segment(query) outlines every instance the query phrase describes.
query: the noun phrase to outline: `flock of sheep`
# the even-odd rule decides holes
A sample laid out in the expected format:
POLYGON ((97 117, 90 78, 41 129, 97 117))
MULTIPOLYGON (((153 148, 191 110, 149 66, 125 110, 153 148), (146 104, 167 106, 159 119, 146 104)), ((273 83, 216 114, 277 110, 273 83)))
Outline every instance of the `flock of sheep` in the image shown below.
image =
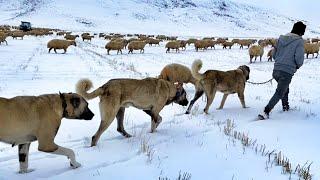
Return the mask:
MULTIPOLYGON (((187 44, 189 47, 192 43, 196 51, 202 50, 215 49, 215 46, 221 45, 223 49, 230 49, 235 45, 239 45, 241 50, 242 48, 247 47, 251 63, 260 57, 260 62, 264 53, 264 48, 268 46, 272 47, 267 54, 268 61, 272 61, 272 52, 277 43, 277 39, 272 38, 256 40, 258 39, 234 39, 230 40, 227 38, 221 38, 207 37, 200 39, 191 38, 186 40, 180 40, 175 36, 156 35, 133 34, 125 34, 127 35, 111 33, 109 34, 101 33, 97 34, 83 33, 81 35, 82 41, 91 41, 94 37, 103 38, 107 40, 105 47, 109 56, 110 51, 117 51, 117 54, 122 53, 122 49, 128 49, 128 54, 133 53, 134 50, 138 50, 142 53, 144 53, 144 49, 147 44, 149 44, 149 46, 156 45, 160 46, 160 42, 167 41, 165 46, 167 54, 172 50, 178 52, 181 50, 186 50, 187 44)), ((17 30, 17 27, 7 26, 0 26, 0 43, 7 43, 6 38, 10 36, 14 39, 21 38, 22 40, 25 35, 42 36, 55 34, 58 36, 63 36, 65 39, 54 39, 48 42, 47 47, 49 50, 49 54, 52 49, 56 52, 57 49, 63 49, 65 54, 67 52, 67 48, 71 45, 77 46, 75 40, 81 36, 78 35, 72 35, 72 32, 61 31, 57 29, 39 28, 34 28, 32 31, 24 32, 17 30)), ((305 39, 305 53, 307 58, 311 55, 317 54, 316 58, 318 57, 320 44, 320 38, 305 39)))

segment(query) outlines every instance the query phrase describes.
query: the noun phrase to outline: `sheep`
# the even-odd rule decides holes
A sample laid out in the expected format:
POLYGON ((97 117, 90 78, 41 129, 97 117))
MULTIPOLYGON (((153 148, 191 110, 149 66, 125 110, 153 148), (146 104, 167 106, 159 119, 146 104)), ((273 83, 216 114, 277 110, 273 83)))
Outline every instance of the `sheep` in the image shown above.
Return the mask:
POLYGON ((83 41, 86 40, 91 41, 92 38, 94 38, 94 36, 87 35, 83 35, 82 37, 83 41))
POLYGON ((193 44, 198 40, 194 38, 191 38, 187 40, 187 43, 188 45, 193 44))
POLYGON ((318 57, 319 53, 319 49, 320 43, 305 43, 304 46, 306 57, 308 59, 309 54, 313 54, 312 55, 314 59, 314 53, 317 53, 316 59, 318 57))
POLYGON ((254 45, 249 48, 250 63, 252 63, 253 56, 254 58, 255 56, 255 60, 254 63, 259 55, 260 57, 260 63, 262 58, 262 57, 264 53, 264 47, 259 45, 254 45))
POLYGON ((316 43, 320 42, 320 39, 318 38, 312 38, 311 41, 312 43, 316 43))
POLYGON ((268 61, 271 61, 271 63, 273 58, 272 55, 273 54, 275 49, 273 47, 272 49, 268 51, 267 56, 268 57, 268 61))
POLYGON ((165 35, 158 35, 157 34, 156 39, 161 40, 166 40, 167 39, 165 35))
POLYGON ((158 39, 148 38, 146 41, 147 44, 149 44, 149 46, 152 46, 153 44, 161 46, 160 45, 160 41, 162 41, 158 39))
POLYGON ((23 32, 19 31, 14 31, 13 33, 12 31, 11 37, 12 35, 13 39, 17 39, 17 37, 20 37, 22 41, 25 34, 23 32))
POLYGON ((77 46, 75 41, 71 41, 59 39, 52 39, 54 40, 50 40, 47 44, 47 48, 49 48, 48 54, 53 48, 54 50, 54 52, 57 53, 56 50, 59 49, 63 49, 64 51, 63 55, 64 54, 67 52, 67 48, 71 45, 77 46))
POLYGON ((208 45, 210 40, 197 40, 194 45, 197 52, 200 48, 201 49, 205 50, 210 46, 208 45))
POLYGON ((239 39, 240 49, 243 49, 243 46, 247 46, 248 48, 254 43, 253 40, 248 39, 246 40, 240 40, 239 39))
POLYGON ((166 53, 170 52, 170 49, 176 49, 176 52, 178 52, 180 47, 180 42, 178 41, 171 41, 167 42, 167 43, 165 47, 166 49, 167 47, 166 53))
POLYGON ((240 39, 234 39, 230 42, 233 42, 235 44, 239 44, 240 39))
POLYGON ((61 36, 63 36, 67 33, 62 31, 61 31, 56 33, 58 34, 56 35, 61 36))
POLYGON ((180 48, 183 50, 186 50, 186 46, 187 42, 184 40, 179 40, 180 44, 180 48))
POLYGON ((105 34, 103 33, 99 33, 99 38, 104 37, 105 37, 105 34))
POLYGON ((170 36, 172 37, 167 37, 167 40, 172 41, 176 41, 178 37, 176 36, 170 36))
POLYGON ((125 45, 124 41, 119 40, 115 40, 113 41, 108 42, 105 46, 105 49, 107 49, 108 56, 111 49, 112 50, 117 50, 117 55, 120 51, 122 55, 122 50, 125 46, 125 45))
POLYGON ((8 44, 6 40, 6 35, 1 33, 0 36, 0 44, 3 42, 7 43, 5 44, 8 45, 8 44))
POLYGON ((115 41, 122 42, 124 46, 124 48, 127 48, 127 46, 129 42, 128 40, 120 38, 114 38, 110 41, 115 41))
POLYGON ((218 38, 216 41, 217 44, 221 44, 227 41, 229 39, 227 38, 218 38))
POLYGON ((231 48, 234 44, 233 42, 229 42, 225 41, 227 42, 222 43, 223 49, 226 49, 228 46, 230 50, 231 48))
POLYGON ((129 50, 128 54, 130 54, 130 51, 133 55, 133 50, 140 50, 140 53, 144 53, 144 48, 146 44, 146 42, 144 41, 133 41, 129 43, 128 46, 128 50, 129 50))
POLYGON ((67 40, 73 40, 73 41, 78 37, 80 36, 78 35, 73 35, 67 34, 63 37, 67 40))

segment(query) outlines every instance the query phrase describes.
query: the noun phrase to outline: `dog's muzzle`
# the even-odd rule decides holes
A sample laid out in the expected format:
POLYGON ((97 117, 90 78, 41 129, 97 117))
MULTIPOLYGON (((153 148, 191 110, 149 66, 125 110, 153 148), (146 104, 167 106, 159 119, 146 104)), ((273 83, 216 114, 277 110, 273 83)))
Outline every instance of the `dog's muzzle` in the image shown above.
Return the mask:
POLYGON ((83 112, 79 118, 80 119, 88 120, 92 120, 93 116, 94 118, 94 113, 88 108, 86 108, 84 112, 83 112))
POLYGON ((188 101, 186 98, 185 100, 184 100, 181 102, 179 102, 179 105, 186 106, 187 106, 189 102, 188 101))

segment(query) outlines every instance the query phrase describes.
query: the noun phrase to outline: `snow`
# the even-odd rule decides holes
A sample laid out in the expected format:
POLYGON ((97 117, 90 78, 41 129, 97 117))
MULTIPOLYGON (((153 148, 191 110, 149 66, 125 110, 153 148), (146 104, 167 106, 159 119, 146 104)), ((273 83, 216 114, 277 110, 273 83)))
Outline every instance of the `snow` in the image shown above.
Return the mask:
MULTIPOLYGON (((237 95, 229 95, 223 110, 216 110, 223 96, 218 92, 207 116, 203 111, 206 103, 204 96, 196 102, 190 115, 185 115, 186 108, 175 104, 166 106, 160 113, 163 119, 156 132, 150 133, 150 117, 143 112, 134 108, 127 108, 125 116, 125 129, 134 137, 125 138, 117 132, 115 122, 104 132, 96 147, 90 147, 91 138, 98 128, 100 121, 98 98, 89 101, 89 106, 95 114, 93 121, 79 121, 64 119, 55 139, 57 144, 74 150, 78 161, 83 165, 79 169, 71 170, 67 158, 37 151, 37 141, 31 144, 29 163, 29 168, 36 170, 27 174, 18 174, 19 165, 17 148, 7 144, 0 143, 0 180, 29 179, 149 179, 169 178, 176 180, 180 172, 190 174, 192 179, 235 179, 239 180, 258 179, 288 179, 289 175, 283 174, 280 166, 267 164, 269 158, 249 147, 244 147, 241 142, 225 135, 223 129, 229 119, 234 122, 236 131, 246 134, 260 145, 265 145, 268 151, 282 152, 291 161, 293 169, 299 164, 312 163, 311 170, 314 179, 320 179, 320 158, 318 154, 320 143, 318 139, 320 106, 320 64, 318 59, 306 59, 304 64, 293 77, 290 87, 289 101, 292 111, 282 113, 281 102, 273 110, 268 121, 253 121, 263 109, 275 91, 276 83, 261 85, 246 84, 245 99, 249 108, 243 109, 237 95)), ((32 1, 12 0, 6 1, 0 0, 0 24, 18 25, 21 20, 31 21, 33 26, 59 28, 72 31, 77 34, 84 32, 109 32, 177 35, 181 39, 204 36, 249 37, 257 38, 274 37, 290 31, 295 18, 284 16, 277 12, 227 0, 186 0, 182 1, 170 0, 130 0, 112 1, 98 0, 91 1, 79 0, 40 0, 32 1)), ((62 37, 52 35, 43 37, 26 36, 23 40, 14 40, 8 36, 8 46, 0 44, 0 95, 7 98, 24 95, 37 95, 49 93, 74 92, 76 82, 81 78, 90 78, 96 88, 114 78, 133 78, 156 77, 164 66, 170 63, 179 63, 190 67, 195 58, 203 61, 201 72, 209 69, 230 70, 244 64, 250 66, 250 81, 261 82, 271 78, 273 63, 267 61, 266 54, 271 47, 266 48, 262 62, 249 63, 248 50, 235 46, 224 51, 221 46, 205 51, 196 52, 193 46, 188 46, 186 51, 165 53, 165 41, 158 46, 146 46, 144 55, 136 51, 128 56, 126 49, 121 56, 112 51, 109 56, 104 48, 107 41, 96 37, 90 42, 77 41, 77 47, 71 46, 66 54, 49 54, 46 45, 49 40, 62 37)), ((318 36, 320 30, 310 22, 306 22, 308 26, 305 38, 318 36)), ((193 98, 195 91, 193 85, 185 84, 189 101, 193 98)), ((292 179, 299 179, 294 174, 292 179)))
MULTIPOLYGON (((243 109, 237 96, 230 94, 223 110, 216 110, 221 100, 221 93, 217 93, 216 97, 209 110, 210 115, 205 115, 202 110, 205 105, 205 98, 200 98, 196 103, 190 115, 183 114, 187 108, 173 104, 166 106, 160 113, 163 118, 162 122, 155 133, 150 133, 150 118, 143 112, 134 108, 130 108, 126 111, 125 120, 125 127, 134 137, 126 139, 117 132, 115 122, 105 131, 96 147, 90 147, 91 137, 96 131, 100 122, 100 118, 97 99, 89 101, 89 106, 96 115, 92 121, 77 121, 64 119, 55 140, 57 144, 75 150, 77 160, 83 165, 79 169, 71 170, 67 158, 37 151, 37 142, 32 143, 30 152, 29 167, 36 170, 27 174, 17 174, 19 166, 17 152, 17 148, 6 144, 0 144, 0 179, 68 179, 72 178, 81 179, 156 179, 160 177, 174 179, 178 177, 179 172, 191 174, 192 179, 288 179, 289 175, 283 175, 281 167, 275 165, 266 169, 268 158, 257 153, 251 148, 244 148, 240 141, 235 141, 223 133, 223 128, 228 118, 236 124, 235 130, 245 133, 252 139, 256 139, 259 144, 265 144, 269 151, 283 152, 290 160, 294 169, 297 164, 302 165, 308 161, 313 163, 310 169, 314 179, 319 179, 320 158, 317 154, 320 144, 317 138, 319 126, 318 118, 319 114, 319 63, 317 59, 307 59, 303 67, 294 75, 290 88, 289 101, 293 110, 288 112, 281 112, 281 106, 277 105, 273 111, 269 120, 263 121, 253 121, 266 104, 276 88, 276 83, 256 86, 247 83, 245 94, 246 104, 251 108, 243 109)), ((262 62, 257 62, 249 64, 248 49, 239 50, 239 46, 235 46, 230 50, 223 50, 221 46, 217 46, 215 50, 195 52, 194 46, 188 46, 186 51, 178 53, 165 53, 164 42, 159 46, 146 46, 144 55, 136 52, 132 55, 127 55, 127 50, 121 55, 116 55, 116 51, 111 51, 111 55, 107 55, 104 45, 107 41, 96 38, 90 43, 77 40, 77 47, 71 46, 66 54, 48 54, 46 44, 49 40, 57 37, 53 35, 44 37, 32 37, 28 36, 23 40, 14 40, 7 38, 9 46, 1 45, 0 88, 1 96, 7 98, 20 95, 37 95, 47 93, 74 92, 74 86, 79 79, 85 77, 92 80, 96 88, 113 78, 142 78, 148 76, 154 77, 158 75, 163 67, 169 63, 180 63, 190 67, 194 59, 200 59, 204 62, 202 72, 208 69, 230 70, 244 64, 249 65, 251 70, 250 80, 255 82, 264 81, 271 77, 273 65, 264 55, 262 62)), ((194 87, 190 84, 185 85, 189 100, 194 96, 194 87)), ((296 175, 292 178, 298 179, 296 175)))
MULTIPOLYGON (((9 0, 7 1, 0 1, 0 24, 18 25, 22 20, 27 21, 31 21, 35 27, 45 27, 66 29, 76 31, 114 32, 125 33, 139 33, 193 36, 217 36, 240 37, 250 37, 254 36, 273 37, 278 36, 279 33, 285 33, 290 30, 297 18, 287 17, 276 11, 257 7, 250 5, 238 3, 228 0, 187 0, 183 1, 169 0, 158 0, 154 1, 144 0, 123 0, 119 1, 113 0, 108 1, 104 0, 96 0, 92 1, 84 0, 42 0, 30 1, 28 5, 23 0, 9 0)), ((308 36, 320 35, 320 31, 319 27, 314 25, 314 22, 306 22, 308 26, 306 34, 308 36)))

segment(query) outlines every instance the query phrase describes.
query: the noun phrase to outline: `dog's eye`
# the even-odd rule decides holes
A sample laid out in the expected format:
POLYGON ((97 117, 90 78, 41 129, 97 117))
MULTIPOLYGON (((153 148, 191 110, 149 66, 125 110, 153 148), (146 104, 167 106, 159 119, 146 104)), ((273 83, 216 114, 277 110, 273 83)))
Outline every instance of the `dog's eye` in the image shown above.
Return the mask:
POLYGON ((80 98, 72 98, 70 101, 70 102, 74 108, 78 108, 80 104, 80 98))

